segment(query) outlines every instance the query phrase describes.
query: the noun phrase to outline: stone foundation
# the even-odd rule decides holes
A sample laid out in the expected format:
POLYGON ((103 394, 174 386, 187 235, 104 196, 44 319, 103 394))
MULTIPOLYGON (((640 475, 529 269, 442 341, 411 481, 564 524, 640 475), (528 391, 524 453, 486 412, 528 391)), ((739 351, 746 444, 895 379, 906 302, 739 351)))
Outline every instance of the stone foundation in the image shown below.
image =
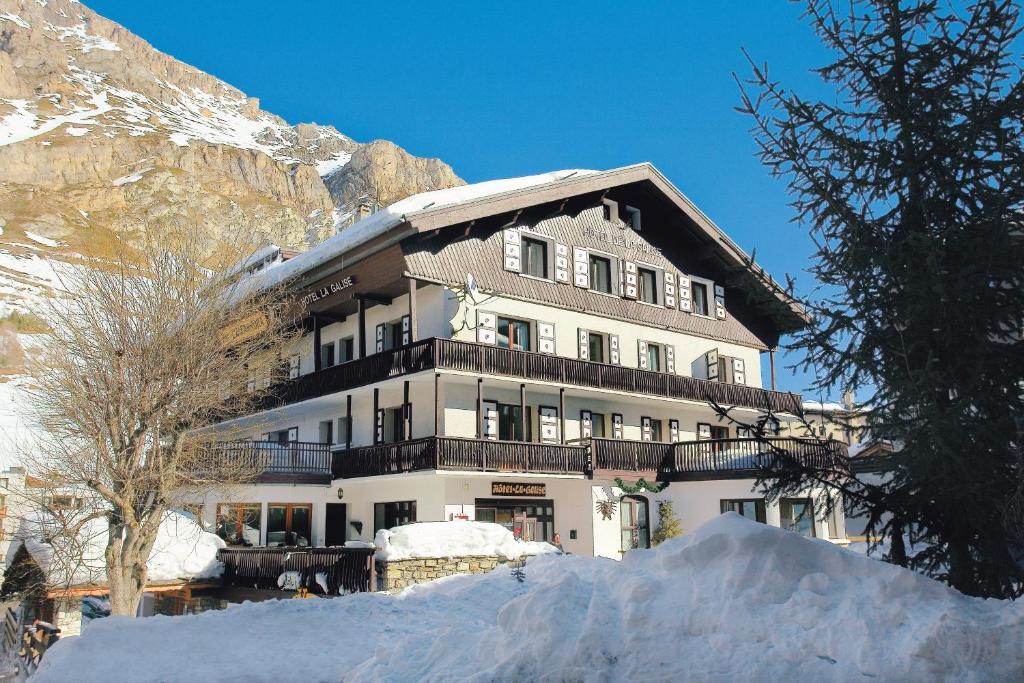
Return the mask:
POLYGON ((462 557, 414 559, 390 561, 380 561, 376 562, 377 582, 377 590, 399 590, 414 584, 424 583, 440 578, 460 574, 477 574, 489 572, 502 565, 521 567, 525 565, 525 559, 512 560, 491 556, 460 556, 462 557))

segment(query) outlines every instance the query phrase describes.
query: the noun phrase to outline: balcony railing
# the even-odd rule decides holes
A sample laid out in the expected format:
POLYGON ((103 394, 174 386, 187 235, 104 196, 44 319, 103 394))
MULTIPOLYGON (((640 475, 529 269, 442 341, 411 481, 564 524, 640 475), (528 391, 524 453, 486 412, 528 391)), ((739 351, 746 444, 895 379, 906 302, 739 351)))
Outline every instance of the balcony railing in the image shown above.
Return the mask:
POLYGON ((751 478, 774 457, 773 446, 812 462, 817 459, 820 465, 848 456, 846 446, 839 442, 782 437, 768 439, 770 445, 755 439, 719 439, 671 443, 594 439, 583 445, 564 445, 442 437, 427 437, 414 440, 334 451, 332 468, 334 478, 354 478, 430 470, 444 470, 593 475, 594 471, 646 473, 670 481, 734 478, 751 478))
POLYGON ((213 449, 213 456, 227 458, 247 465, 262 472, 256 481, 263 483, 297 483, 328 484, 332 481, 330 444, 311 442, 294 442, 282 443, 270 441, 232 441, 218 443, 213 449))
POLYGON ((324 586, 317 580, 317 574, 322 574, 326 584, 326 592, 332 596, 342 592, 367 592, 375 589, 373 548, 354 548, 342 547, 320 548, 298 547, 272 547, 268 548, 229 548, 218 550, 217 559, 225 565, 222 580, 225 585, 277 589, 279 576, 286 571, 299 573, 299 585, 315 593, 325 592, 324 586))
POLYGON ((431 338, 396 349, 375 354, 302 376, 274 386, 259 408, 268 409, 335 393, 393 378, 432 369, 448 369, 484 375, 492 375, 544 381, 575 386, 690 400, 795 414, 799 411, 801 397, 795 394, 607 364, 439 338, 431 338))

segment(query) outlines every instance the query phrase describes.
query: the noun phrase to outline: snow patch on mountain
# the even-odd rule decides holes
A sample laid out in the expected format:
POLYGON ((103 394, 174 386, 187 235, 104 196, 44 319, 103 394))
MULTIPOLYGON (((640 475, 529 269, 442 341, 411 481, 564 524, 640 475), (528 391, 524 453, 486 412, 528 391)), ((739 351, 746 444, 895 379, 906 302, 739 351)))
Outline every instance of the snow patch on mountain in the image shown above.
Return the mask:
POLYGON ((0 12, 0 21, 9 21, 25 29, 31 28, 30 23, 19 16, 15 14, 0 12))

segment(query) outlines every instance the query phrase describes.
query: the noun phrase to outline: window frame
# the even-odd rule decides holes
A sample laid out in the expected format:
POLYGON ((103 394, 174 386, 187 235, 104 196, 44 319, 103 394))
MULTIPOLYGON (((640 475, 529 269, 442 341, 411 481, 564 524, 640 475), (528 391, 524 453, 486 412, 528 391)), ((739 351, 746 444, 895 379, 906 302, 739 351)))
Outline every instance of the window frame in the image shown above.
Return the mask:
POLYGON ((604 363, 608 363, 606 349, 608 346, 608 337, 607 333, 600 332, 596 331, 588 330, 587 348, 588 352, 588 360, 592 362, 604 363), (600 345, 600 360, 594 358, 592 343, 596 338, 600 345))
POLYGON ((663 291, 664 285, 659 286, 659 282, 663 282, 663 276, 664 270, 652 264, 637 262, 637 302, 642 304, 659 307, 663 306, 663 291), (643 298, 644 290, 642 274, 646 272, 650 273, 652 277, 653 297, 651 301, 648 301, 643 298))
POLYGON ((295 508, 302 508, 307 510, 309 528, 308 531, 308 536, 305 537, 308 543, 306 547, 313 547, 314 543, 313 534, 313 503, 291 503, 269 502, 267 504, 266 531, 264 536, 266 545, 270 545, 269 539, 271 519, 271 509, 281 507, 285 508, 285 527, 284 531, 287 541, 287 534, 292 533, 296 533, 293 528, 293 513, 295 508))
POLYGON ((659 342, 645 341, 647 350, 647 370, 654 372, 663 372, 662 367, 662 360, 664 353, 665 345, 659 342), (651 354, 652 350, 655 352, 654 358, 656 362, 652 364, 651 360, 652 358, 651 354), (652 365, 657 365, 657 367, 652 367, 652 365))
POLYGON ((417 500, 413 499, 411 500, 405 500, 374 502, 374 529, 373 531, 374 537, 379 529, 389 529, 395 526, 401 526, 417 522, 417 500), (401 517, 407 520, 390 525, 387 522, 389 514, 393 518, 401 517), (389 510, 389 506, 406 506, 406 508, 401 510, 389 510), (380 506, 379 512, 382 519, 383 525, 378 526, 378 506, 380 506))
POLYGON ((711 319, 716 319, 713 310, 712 303, 714 300, 714 282, 706 278, 690 275, 691 287, 691 314, 711 319), (701 313, 697 311, 697 301, 696 294, 698 290, 697 285, 703 287, 704 295, 705 312, 701 313))
POLYGON ((526 277, 540 280, 553 281, 553 270, 551 266, 552 260, 552 242, 550 238, 533 232, 522 230, 520 242, 520 274, 526 277), (527 264, 533 261, 527 258, 527 242, 531 242, 540 245, 543 249, 543 275, 537 275, 527 271, 527 264))
POLYGON ((737 512, 742 517, 749 518, 740 511, 731 509, 728 506, 736 504, 754 503, 754 510, 755 514, 753 520, 757 522, 766 524, 766 504, 764 498, 741 498, 739 499, 720 499, 720 510, 721 514, 731 511, 737 512))
POLYGON ((590 411, 591 418, 590 416, 591 426, 591 438, 608 438, 606 427, 607 426, 605 413, 590 411), (596 427, 599 423, 601 433, 599 436, 596 432, 598 431, 596 427))
POLYGON ((616 280, 618 257, 610 253, 597 250, 588 249, 588 269, 589 291, 599 294, 610 296, 617 296, 614 284, 616 280), (608 291, 601 290, 594 287, 595 282, 593 262, 595 258, 608 262, 608 283, 609 287, 608 291))
POLYGON ((494 345, 498 348, 503 348, 511 350, 531 352, 534 350, 534 336, 536 333, 536 322, 531 320, 496 314, 495 319, 495 341, 494 345), (527 343, 526 348, 518 348, 513 345, 512 323, 521 323, 527 325, 527 343), (503 320, 509 324, 509 333, 507 337, 509 341, 507 346, 503 346, 500 341, 501 337, 499 331, 503 320))
POLYGON ((809 538, 818 538, 817 522, 813 498, 807 497, 786 497, 779 499, 779 525, 782 529, 796 533, 809 538), (806 535, 797 530, 794 523, 787 525, 787 521, 797 521, 792 519, 788 520, 783 514, 784 506, 788 506, 791 513, 793 503, 806 504, 808 509, 805 517, 799 520, 801 524, 805 519, 809 521, 810 534, 806 535))
POLYGON ((337 339, 337 351, 336 356, 337 364, 341 364, 355 359, 355 336, 349 336, 337 339), (342 358, 342 352, 343 348, 346 352, 344 361, 342 358))
POLYGON ((214 530, 215 534, 229 545, 248 547, 253 547, 261 545, 264 539, 263 518, 263 504, 259 502, 245 502, 241 503, 231 502, 217 503, 214 530), (256 511, 259 526, 256 530, 258 534, 257 542, 246 546, 245 541, 242 535, 244 524, 241 519, 245 509, 256 511), (236 535, 230 540, 221 535, 221 521, 223 517, 222 511, 224 507, 234 508, 235 515, 236 535))
POLYGON ((630 550, 639 549, 649 549, 651 545, 650 510, 650 504, 646 497, 634 495, 625 495, 620 500, 619 508, 620 512, 620 552, 624 554, 630 550), (622 511, 627 505, 633 510, 631 514, 635 524, 627 526, 623 523, 622 511), (636 544, 629 548, 623 547, 622 536, 627 530, 631 532, 631 540, 635 539, 636 544), (646 529, 646 545, 641 545, 639 534, 641 529, 646 529), (643 509, 643 520, 644 524, 640 524, 640 516, 636 513, 642 502, 643 509))
POLYGON ((320 347, 320 367, 324 369, 332 367, 337 364, 336 342, 331 341, 330 342, 322 343, 320 347), (330 362, 328 362, 328 354, 330 357, 330 362))

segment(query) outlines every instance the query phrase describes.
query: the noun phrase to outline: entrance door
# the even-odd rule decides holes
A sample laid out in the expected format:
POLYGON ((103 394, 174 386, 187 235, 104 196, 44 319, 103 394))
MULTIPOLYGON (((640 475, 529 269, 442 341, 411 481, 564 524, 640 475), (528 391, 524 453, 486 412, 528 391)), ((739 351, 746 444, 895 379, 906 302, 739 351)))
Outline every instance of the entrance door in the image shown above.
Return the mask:
POLYGON ((326 503, 326 510, 325 539, 325 546, 343 546, 346 540, 347 512, 346 503, 326 503))

